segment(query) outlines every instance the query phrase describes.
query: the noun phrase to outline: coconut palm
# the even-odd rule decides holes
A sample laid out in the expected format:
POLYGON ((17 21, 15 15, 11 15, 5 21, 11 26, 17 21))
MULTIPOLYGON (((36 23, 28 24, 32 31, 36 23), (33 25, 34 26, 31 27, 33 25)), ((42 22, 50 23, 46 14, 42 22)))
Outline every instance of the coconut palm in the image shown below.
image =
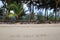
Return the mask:
MULTIPOLYGON (((22 3, 17 4, 16 2, 13 3, 8 6, 9 13, 11 9, 12 10, 14 11, 14 16, 16 16, 18 18, 22 16, 23 14, 24 16, 24 12, 22 3)), ((8 13, 8 15, 9 15, 9 14, 8 13)))
POLYGON ((22 16, 24 14, 23 7, 21 0, 1 0, 3 3, 5 8, 7 9, 8 8, 8 10, 7 10, 9 15, 11 9, 12 10, 13 10, 15 14, 15 15, 18 19, 18 16, 22 16), (7 2, 7 7, 6 5, 7 2))

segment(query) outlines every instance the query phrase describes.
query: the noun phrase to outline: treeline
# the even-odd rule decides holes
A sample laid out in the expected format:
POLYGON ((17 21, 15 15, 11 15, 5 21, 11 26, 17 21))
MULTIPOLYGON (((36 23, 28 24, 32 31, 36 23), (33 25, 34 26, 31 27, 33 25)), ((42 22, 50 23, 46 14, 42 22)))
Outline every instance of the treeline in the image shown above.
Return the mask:
MULTIPOLYGON (((50 21, 56 21, 54 22, 60 21, 60 17, 57 18, 57 11, 59 11, 60 10, 60 6, 59 3, 60 5, 60 0, 1 0, 4 5, 2 8, 4 8, 1 10, 4 10, 3 15, 2 13, 4 21, 6 19, 13 21, 11 20, 15 21, 18 20, 23 20, 36 21, 40 22, 43 21, 41 22, 50 21), (34 5, 38 7, 38 9, 43 8, 45 8, 45 16, 43 16, 40 14, 34 15, 34 11, 31 9, 31 5, 35 6, 34 5), (23 9, 23 3, 27 4, 27 5, 30 9, 30 15, 26 15, 23 9), (54 13, 53 14, 55 13, 55 15, 49 14, 52 16, 48 16, 48 13, 46 13, 48 8, 53 9, 54 9, 54 13), (14 13, 10 13, 11 10, 14 10, 14 13), (6 10, 5 11, 5 9, 6 9, 6 10), (32 11, 31 12, 31 10, 32 10, 32 11), (4 15, 4 13, 5 13, 5 14, 4 15), (29 17, 29 18, 28 19, 28 17, 29 17)), ((33 7, 33 8, 34 8, 35 7, 33 7)), ((59 15, 59 14, 58 13, 58 15, 59 15)))

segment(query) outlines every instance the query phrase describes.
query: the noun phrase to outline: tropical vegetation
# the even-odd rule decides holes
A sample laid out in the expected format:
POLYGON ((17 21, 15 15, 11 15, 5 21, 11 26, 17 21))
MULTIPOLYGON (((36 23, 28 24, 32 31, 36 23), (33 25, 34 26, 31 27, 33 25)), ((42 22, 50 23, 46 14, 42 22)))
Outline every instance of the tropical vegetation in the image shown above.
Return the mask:
MULTIPOLYGON (((40 22, 44 21, 43 22, 49 21, 53 21, 58 22, 56 21, 60 20, 60 16, 59 13, 56 13, 60 11, 60 7, 59 3, 60 5, 60 0, 1 0, 4 5, 2 8, 7 9, 5 10, 6 14, 4 15, 3 16, 5 21, 6 18, 10 20, 11 19, 13 21, 20 20, 24 20, 22 21, 26 20, 31 21, 35 21, 36 23, 36 21, 40 22), (38 11, 37 15, 35 15, 34 10, 34 6, 36 6, 39 11, 41 9, 39 8, 45 9, 45 12, 43 12, 46 14, 42 15, 44 13, 39 12, 38 11), (23 4, 27 4, 27 6, 30 12, 30 14, 26 14, 23 8, 23 4), (53 12, 48 15, 48 11, 49 7, 51 9, 49 10, 54 9, 53 12), (11 12, 12 10, 12 14, 11 12), (32 7, 33 7, 33 8, 32 9, 32 7), (7 10, 7 11, 6 12, 6 10, 7 10), (5 16, 6 16, 6 17, 5 18, 5 16)), ((0 10, 0 16, 1 14, 2 13, 3 13, 1 9, 0 10)))

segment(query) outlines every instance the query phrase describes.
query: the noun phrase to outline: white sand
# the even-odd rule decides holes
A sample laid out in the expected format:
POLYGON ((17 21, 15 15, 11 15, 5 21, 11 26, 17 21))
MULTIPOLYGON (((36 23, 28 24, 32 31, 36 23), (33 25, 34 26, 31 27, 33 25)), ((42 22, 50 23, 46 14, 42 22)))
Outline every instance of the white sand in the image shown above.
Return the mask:
POLYGON ((0 24, 0 40, 60 40, 60 24, 0 24))

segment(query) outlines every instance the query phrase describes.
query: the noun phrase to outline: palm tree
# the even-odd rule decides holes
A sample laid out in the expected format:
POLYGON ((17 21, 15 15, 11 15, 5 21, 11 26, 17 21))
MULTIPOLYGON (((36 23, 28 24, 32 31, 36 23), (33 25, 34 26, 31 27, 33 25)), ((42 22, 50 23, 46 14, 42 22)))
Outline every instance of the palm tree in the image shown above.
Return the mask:
POLYGON ((60 8, 59 6, 60 0, 50 0, 50 4, 49 4, 51 8, 53 8, 55 12, 55 24, 57 20, 57 8, 60 8))
POLYGON ((21 0, 1 0, 3 3, 5 8, 7 9, 7 8, 9 9, 7 10, 9 15, 10 11, 10 10, 14 10, 14 11, 17 16, 18 17, 22 16, 24 13, 23 6, 21 0), (6 5, 7 2, 7 7, 6 5))
POLYGON ((24 12, 22 3, 17 4, 15 1, 14 3, 13 3, 8 6, 8 10, 11 11, 9 10, 13 10, 16 17, 18 18, 22 16, 23 14, 24 16, 24 12))
POLYGON ((60 2, 60 0, 55 0, 56 4, 56 8, 55 15, 55 23, 57 20, 57 9, 60 2))

